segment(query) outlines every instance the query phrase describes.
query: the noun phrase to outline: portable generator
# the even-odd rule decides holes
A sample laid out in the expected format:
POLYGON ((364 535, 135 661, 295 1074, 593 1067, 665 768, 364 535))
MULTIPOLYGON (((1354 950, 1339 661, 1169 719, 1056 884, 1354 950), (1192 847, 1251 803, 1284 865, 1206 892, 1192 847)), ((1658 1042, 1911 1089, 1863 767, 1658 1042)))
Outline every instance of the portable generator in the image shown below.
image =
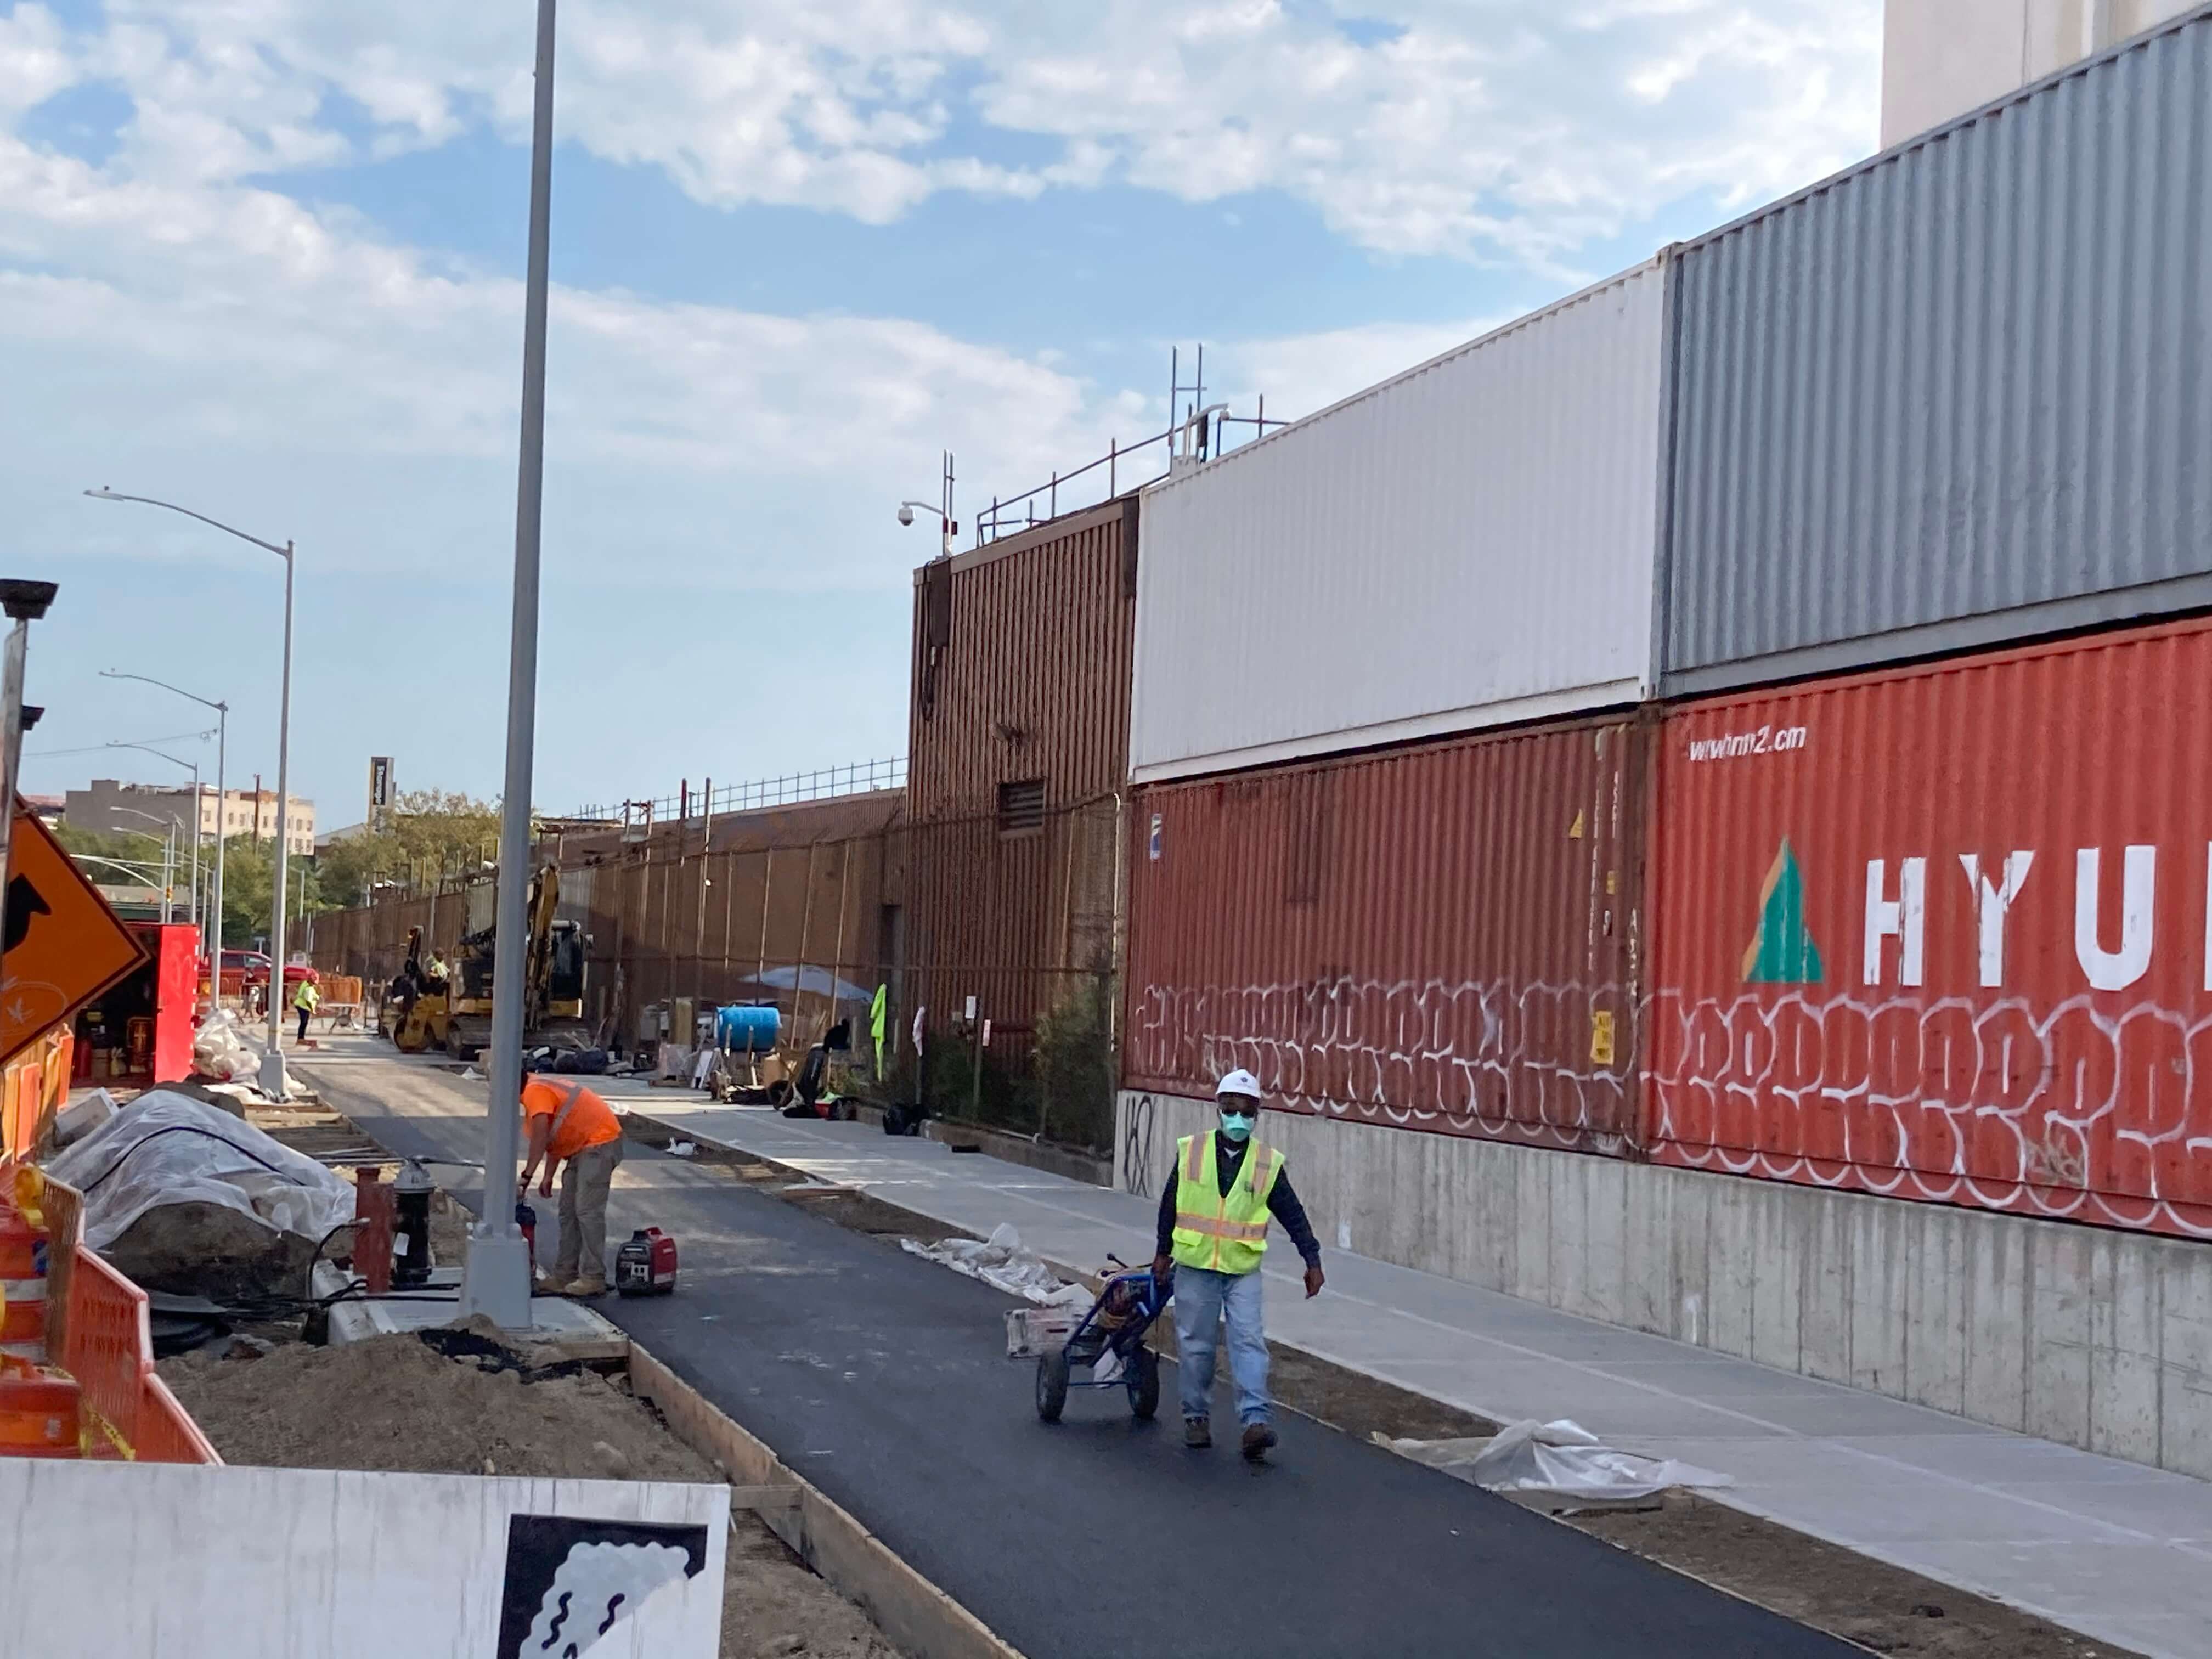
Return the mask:
POLYGON ((678 1271, 678 1251, 675 1241, 657 1226, 637 1230, 618 1249, 616 1261, 615 1289, 623 1297, 671 1294, 675 1287, 678 1271))

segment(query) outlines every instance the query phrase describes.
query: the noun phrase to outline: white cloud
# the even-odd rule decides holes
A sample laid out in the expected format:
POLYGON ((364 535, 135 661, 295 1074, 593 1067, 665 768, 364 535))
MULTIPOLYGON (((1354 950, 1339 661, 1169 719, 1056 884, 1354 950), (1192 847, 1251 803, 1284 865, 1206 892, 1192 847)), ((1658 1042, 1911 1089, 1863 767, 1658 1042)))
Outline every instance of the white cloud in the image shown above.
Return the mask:
MULTIPOLYGON (((1042 8, 1030 0, 574 0, 563 9, 559 120, 564 136, 613 161, 657 167, 700 203, 801 204, 884 223, 941 190, 1018 196, 1116 180, 1200 202, 1251 190, 1279 190, 1311 204, 1340 235, 1383 253, 1454 253, 1562 273, 1582 246, 1616 235, 1694 191, 1738 205, 1786 191, 1871 149, 1875 131, 1880 0, 1377 0, 1377 4, 1194 0, 1167 13, 1146 0, 1042 8), (1011 165, 976 124, 1058 153, 1011 165)), ((528 9, 397 0, 367 8, 308 0, 109 0, 107 33, 83 48, 89 70, 119 76, 139 103, 131 143, 142 172, 185 166, 207 177, 322 163, 355 145, 375 151, 443 142, 474 122, 522 136, 530 99, 528 9), (327 93, 354 100, 376 129, 368 140, 342 131, 322 105, 327 93)))

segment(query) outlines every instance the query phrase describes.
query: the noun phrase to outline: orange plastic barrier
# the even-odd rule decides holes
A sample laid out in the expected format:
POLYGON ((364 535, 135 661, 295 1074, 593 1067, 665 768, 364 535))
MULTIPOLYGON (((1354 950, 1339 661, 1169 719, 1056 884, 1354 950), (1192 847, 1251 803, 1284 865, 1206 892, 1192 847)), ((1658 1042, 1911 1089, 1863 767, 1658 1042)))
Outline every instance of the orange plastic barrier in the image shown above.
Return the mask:
POLYGON ((76 1250, 63 1367, 82 1385, 87 1455, 93 1458, 216 1464, 222 1460, 153 1370, 148 1299, 143 1292, 82 1244, 76 1250))
MULTIPOLYGON (((148 1297, 82 1242, 82 1200, 71 1188, 47 1181, 40 1201, 50 1240, 45 1331, 47 1356, 78 1384, 83 1455, 94 1459, 220 1464, 221 1457, 154 1370, 148 1297)), ((9 1190, 12 1166, 0 1160, 0 1190, 9 1190)))

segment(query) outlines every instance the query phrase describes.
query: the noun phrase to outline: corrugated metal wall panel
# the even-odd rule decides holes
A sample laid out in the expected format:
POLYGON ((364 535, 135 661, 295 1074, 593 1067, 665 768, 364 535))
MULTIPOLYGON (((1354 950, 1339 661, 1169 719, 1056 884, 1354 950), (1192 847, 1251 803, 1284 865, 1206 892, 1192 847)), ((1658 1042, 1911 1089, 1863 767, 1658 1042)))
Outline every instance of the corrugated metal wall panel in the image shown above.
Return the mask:
POLYGON ((1646 1141, 1652 1158, 1701 1168, 2111 1224, 2212 1237, 2212 623, 2192 621, 1683 707, 1666 720, 1660 775, 1646 1141))
POLYGON ((1850 172, 1679 251, 1677 408, 1662 667, 1669 696, 1844 669, 2212 604, 2212 8, 1850 172))
POLYGON ((1132 801, 1125 1085, 1203 1096, 1232 1066, 1254 1070, 1276 1107, 1459 1134, 1611 1152, 1626 1151, 1636 1125, 1647 724, 1629 720, 1442 741, 1392 752, 1141 788, 1132 801))
POLYGON ((917 572, 908 797, 917 819, 949 818, 994 812, 1000 783, 1042 778, 1048 808, 1066 807, 1113 792, 1126 777, 1133 596, 1129 581, 1135 506, 1124 499, 967 553, 917 572), (950 635, 941 646, 933 645, 927 589, 932 580, 949 583, 950 635))
POLYGON ((1140 781, 1214 771, 1637 702, 1650 686, 1661 458, 1666 265, 1661 259, 1564 302, 1145 493, 1132 726, 1132 775, 1140 781))

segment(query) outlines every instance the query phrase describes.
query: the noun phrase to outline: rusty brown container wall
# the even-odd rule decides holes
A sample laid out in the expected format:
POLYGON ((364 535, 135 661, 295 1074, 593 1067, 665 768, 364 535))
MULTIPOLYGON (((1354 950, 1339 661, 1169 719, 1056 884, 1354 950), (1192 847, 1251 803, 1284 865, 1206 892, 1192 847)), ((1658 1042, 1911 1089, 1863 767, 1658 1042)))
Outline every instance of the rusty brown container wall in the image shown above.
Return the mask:
POLYGON ((917 572, 908 799, 915 818, 927 820, 994 813, 1000 784, 1042 781, 1047 808, 1067 807, 1118 790, 1126 776, 1136 556, 1136 502, 1126 498, 925 567, 917 572))
POLYGON ((1139 790, 1131 801, 1124 1086, 1203 1097, 1221 1073, 1240 1066, 1258 1074, 1271 1106, 1401 1127, 1612 1154, 1632 1152, 1637 1117, 1648 726, 1634 720, 1576 723, 1139 790))

